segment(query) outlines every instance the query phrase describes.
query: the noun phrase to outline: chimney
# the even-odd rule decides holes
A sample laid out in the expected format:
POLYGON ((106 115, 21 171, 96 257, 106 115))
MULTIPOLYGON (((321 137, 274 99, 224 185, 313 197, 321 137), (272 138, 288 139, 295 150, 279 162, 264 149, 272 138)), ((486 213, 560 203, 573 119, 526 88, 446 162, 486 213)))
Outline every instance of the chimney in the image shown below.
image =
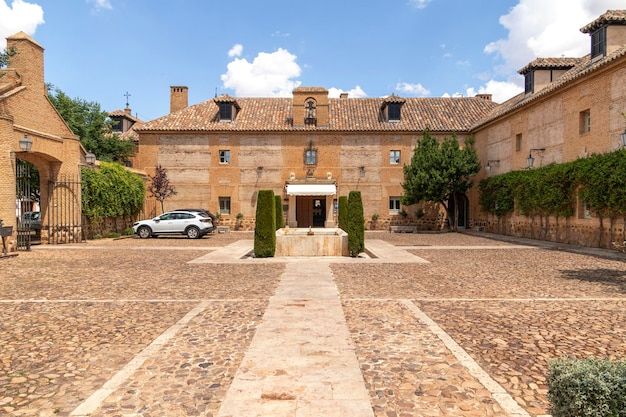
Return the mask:
POLYGON ((170 113, 173 113, 188 107, 188 87, 184 86, 170 86, 170 113))
POLYGON ((340 93, 340 99, 347 99, 348 97, 348 93, 343 92, 345 93, 340 93))
POLYGON ((489 101, 492 101, 492 94, 476 94, 476 96, 474 97, 482 99, 489 101))

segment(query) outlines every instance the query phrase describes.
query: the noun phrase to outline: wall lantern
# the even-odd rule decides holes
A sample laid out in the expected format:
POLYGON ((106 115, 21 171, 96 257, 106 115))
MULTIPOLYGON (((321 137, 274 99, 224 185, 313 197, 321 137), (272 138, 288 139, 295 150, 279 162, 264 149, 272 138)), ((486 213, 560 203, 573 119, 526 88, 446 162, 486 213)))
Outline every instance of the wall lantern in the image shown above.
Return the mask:
POLYGON ((620 134, 621 143, 622 147, 626 147, 626 128, 622 134, 620 134))
POLYGON ((499 160, 488 160, 487 165, 486 163, 485 169, 488 171, 490 171, 492 167, 498 167, 500 162, 499 160))
POLYGON ((88 151, 85 156, 87 164, 89 165, 93 165, 94 164, 96 160, 96 156, 90 151, 88 151))
POLYGON ((534 161, 532 154, 533 151, 545 151, 545 148, 533 148, 529 150, 529 155, 527 158, 527 165, 528 169, 531 169, 533 167, 534 161))
POLYGON ((360 176, 363 177, 365 176, 365 168, 364 166, 360 166, 359 168, 360 176))
POLYGON ((29 152, 31 149, 33 144, 32 140, 28 138, 27 134, 24 134, 23 138, 19 139, 19 146, 21 151, 25 152, 29 152))

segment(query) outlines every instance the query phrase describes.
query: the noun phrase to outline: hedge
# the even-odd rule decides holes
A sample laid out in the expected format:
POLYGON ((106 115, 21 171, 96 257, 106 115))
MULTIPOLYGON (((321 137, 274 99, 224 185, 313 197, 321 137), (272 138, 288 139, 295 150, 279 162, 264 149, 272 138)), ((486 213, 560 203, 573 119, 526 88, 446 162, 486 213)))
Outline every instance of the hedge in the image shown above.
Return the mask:
POLYGON ((351 191, 348 196, 348 211, 347 215, 348 229, 348 249, 350 256, 355 257, 364 251, 364 244, 365 224, 361 193, 360 191, 351 191))
POLYGON ((259 258, 274 257, 276 246, 276 209, 275 196, 273 190, 259 190, 258 195, 256 213, 256 222, 254 232, 254 253, 255 257, 259 258))

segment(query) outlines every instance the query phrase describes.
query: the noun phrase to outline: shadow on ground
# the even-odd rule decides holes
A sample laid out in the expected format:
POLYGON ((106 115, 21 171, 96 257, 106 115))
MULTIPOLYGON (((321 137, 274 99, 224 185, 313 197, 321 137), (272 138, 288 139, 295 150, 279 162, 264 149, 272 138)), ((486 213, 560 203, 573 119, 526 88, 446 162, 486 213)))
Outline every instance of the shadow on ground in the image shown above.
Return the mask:
POLYGON ((565 279, 572 279, 596 283, 603 283, 614 287, 619 291, 626 294, 626 271, 601 268, 598 269, 564 270, 560 271, 565 279))

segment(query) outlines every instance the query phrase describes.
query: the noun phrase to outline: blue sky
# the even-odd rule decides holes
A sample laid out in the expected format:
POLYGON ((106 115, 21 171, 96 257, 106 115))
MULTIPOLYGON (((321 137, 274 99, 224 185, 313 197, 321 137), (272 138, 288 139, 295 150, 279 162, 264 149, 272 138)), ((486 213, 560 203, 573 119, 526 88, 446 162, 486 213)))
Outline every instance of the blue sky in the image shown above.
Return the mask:
POLYGON ((536 57, 583 56, 589 52, 589 37, 578 30, 607 10, 624 8, 624 0, 384 0, 322 0, 310 1, 274 0, 228 2, 209 0, 154 1, 147 0, 0 0, 0 48, 4 47, 6 37, 19 31, 28 33, 45 48, 45 79, 70 96, 100 103, 103 110, 111 111, 125 108, 127 91, 133 114, 143 120, 151 120, 169 113, 169 86, 189 86, 189 104, 195 104, 225 93, 238 97, 261 96, 289 96, 297 85, 328 87, 333 97, 347 91, 350 97, 382 97, 393 93, 407 97, 473 96, 477 93, 492 93, 496 102, 502 102, 523 90, 523 78, 516 72, 536 57))

